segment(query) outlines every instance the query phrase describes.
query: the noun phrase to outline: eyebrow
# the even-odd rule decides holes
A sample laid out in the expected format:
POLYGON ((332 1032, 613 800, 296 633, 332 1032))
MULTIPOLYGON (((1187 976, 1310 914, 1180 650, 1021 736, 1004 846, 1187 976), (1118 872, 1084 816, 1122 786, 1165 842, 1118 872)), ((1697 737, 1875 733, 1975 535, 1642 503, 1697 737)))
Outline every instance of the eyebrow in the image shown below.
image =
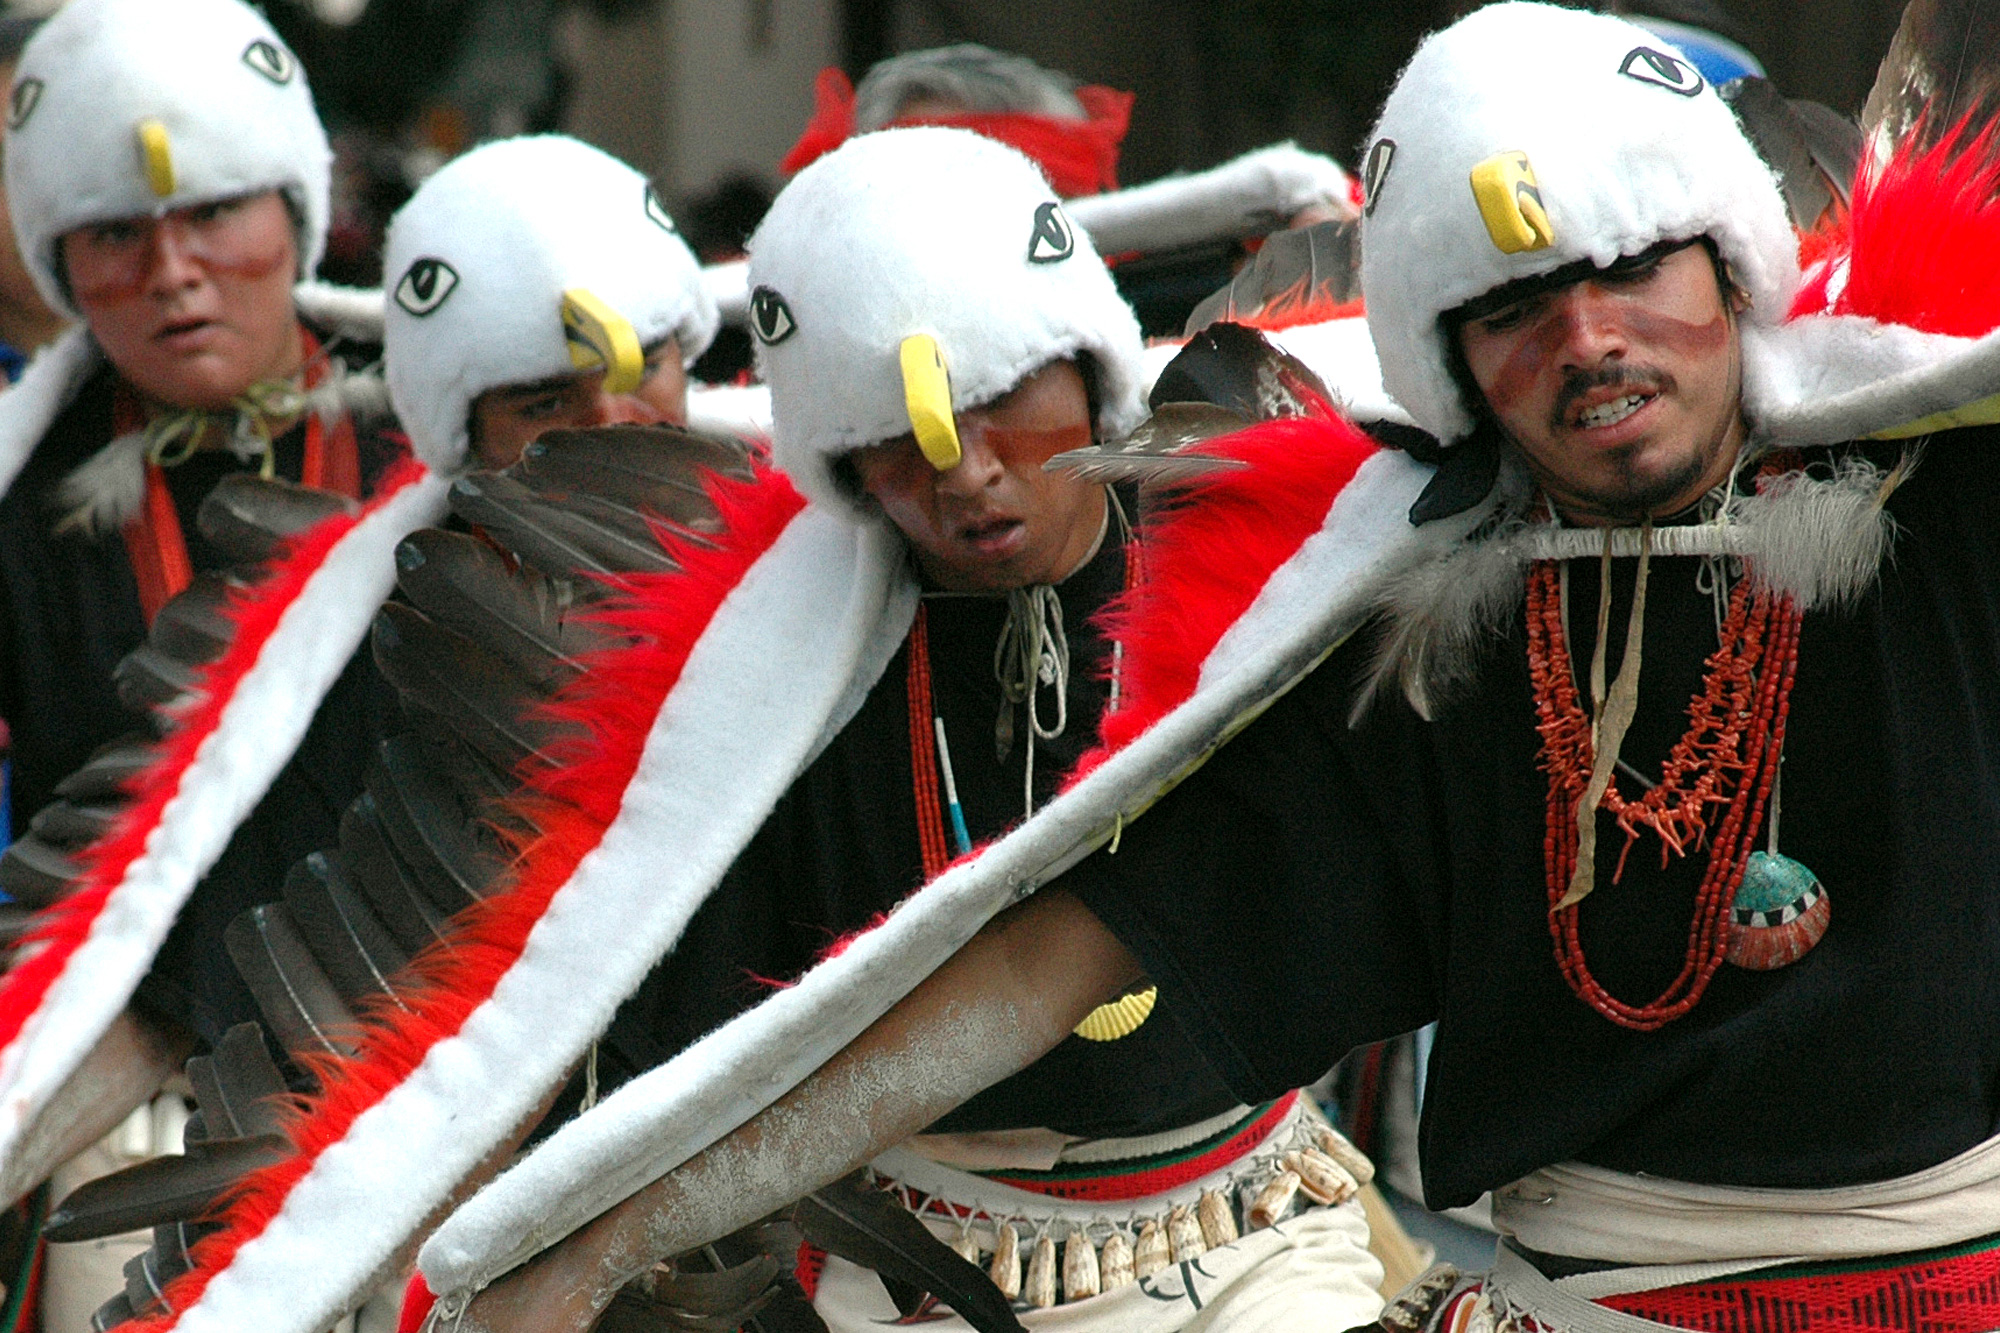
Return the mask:
MULTIPOLYGON (((589 370, 577 370, 537 380, 499 385, 488 391, 508 400, 532 397, 558 390, 593 372, 589 370)), ((669 334, 652 341, 642 347, 642 358, 649 360, 677 335, 669 334)))

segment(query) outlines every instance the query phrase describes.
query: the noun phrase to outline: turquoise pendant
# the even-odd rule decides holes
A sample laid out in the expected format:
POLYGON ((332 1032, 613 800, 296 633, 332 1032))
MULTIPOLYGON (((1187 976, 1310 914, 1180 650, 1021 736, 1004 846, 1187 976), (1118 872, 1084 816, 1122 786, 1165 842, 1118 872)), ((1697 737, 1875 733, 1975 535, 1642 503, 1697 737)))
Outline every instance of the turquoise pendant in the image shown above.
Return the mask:
POLYGON ((1812 949, 1824 935, 1830 919, 1830 903, 1824 887, 1813 872, 1798 861, 1778 853, 1759 851, 1750 855, 1733 901, 1732 928, 1725 958, 1732 964, 1751 970, 1774 970, 1794 963, 1812 949))

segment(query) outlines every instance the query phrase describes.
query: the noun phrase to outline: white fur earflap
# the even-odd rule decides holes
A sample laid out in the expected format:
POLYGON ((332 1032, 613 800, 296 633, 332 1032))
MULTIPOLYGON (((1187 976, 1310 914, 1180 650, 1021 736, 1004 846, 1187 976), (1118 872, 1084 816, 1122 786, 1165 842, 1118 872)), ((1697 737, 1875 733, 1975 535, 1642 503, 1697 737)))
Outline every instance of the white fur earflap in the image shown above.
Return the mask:
POLYGON ((52 307, 74 313, 58 276, 56 245, 62 234, 91 223, 140 216, 269 189, 284 189, 301 215, 300 273, 310 274, 321 259, 328 222, 331 150, 315 111, 303 68, 264 18, 237 0, 75 0, 51 17, 27 44, 16 67, 9 108, 5 179, 19 249, 40 293, 52 307))
POLYGON ((1422 44, 1389 97, 1364 162, 1363 282, 1368 319, 1389 389, 1421 427, 1447 442, 1468 433, 1473 422, 1448 369, 1439 317, 1498 286, 1584 260, 1603 266, 1662 240, 1711 236, 1752 303, 1745 321, 1770 325, 1783 319, 1799 280, 1795 240, 1775 180, 1714 88, 1658 37, 1622 20, 1543 4, 1501 3, 1483 8, 1422 44), (1490 227, 1473 183, 1475 169, 1495 163, 1488 206, 1503 215, 1490 227), (1537 211, 1553 236, 1536 234, 1537 211))
POLYGON ((935 339, 948 367, 954 410, 976 407, 1007 392, 1025 375, 1054 359, 1089 352, 1101 368, 1099 428, 1108 439, 1128 433, 1144 416, 1140 329, 1098 255, 1031 161, 1010 148, 960 128, 912 127, 857 136, 806 168, 783 190, 750 242, 751 325, 772 397, 774 458, 808 496, 823 503, 845 503, 828 464, 843 453, 911 431, 898 353, 905 338, 926 333, 935 339))
POLYGON ((616 159, 575 139, 549 134, 499 141, 466 153, 430 177, 391 222, 386 245, 385 363, 392 399, 420 457, 435 468, 455 469, 465 456, 470 403, 486 389, 575 373, 563 320, 564 293, 582 288, 629 323, 642 346, 672 335, 689 365, 709 346, 719 321, 696 261, 645 177, 616 159))

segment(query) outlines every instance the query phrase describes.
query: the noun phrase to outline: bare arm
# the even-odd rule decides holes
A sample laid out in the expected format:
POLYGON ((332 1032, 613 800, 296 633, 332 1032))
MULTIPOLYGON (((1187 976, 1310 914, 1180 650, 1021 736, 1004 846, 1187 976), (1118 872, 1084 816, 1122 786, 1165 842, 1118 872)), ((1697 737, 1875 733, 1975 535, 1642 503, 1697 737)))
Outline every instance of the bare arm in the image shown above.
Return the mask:
POLYGON ((1049 889, 997 918, 940 969, 804 1083, 738 1130, 479 1295, 457 1327, 460 1333, 586 1333, 621 1285, 671 1255, 729 1233, 835 1179, 921 1129, 986 1086, 1031 1064, 1061 1041, 1090 1010, 1138 979, 1139 965, 1100 922, 1069 893, 1049 889))
POLYGON ((167 1030, 143 1019, 129 1008, 120 1014, 24 1135, 0 1182, 0 1207, 11 1203, 52 1175, 55 1169, 107 1134, 139 1106, 151 1099, 191 1053, 195 1042, 190 1034, 167 1030))

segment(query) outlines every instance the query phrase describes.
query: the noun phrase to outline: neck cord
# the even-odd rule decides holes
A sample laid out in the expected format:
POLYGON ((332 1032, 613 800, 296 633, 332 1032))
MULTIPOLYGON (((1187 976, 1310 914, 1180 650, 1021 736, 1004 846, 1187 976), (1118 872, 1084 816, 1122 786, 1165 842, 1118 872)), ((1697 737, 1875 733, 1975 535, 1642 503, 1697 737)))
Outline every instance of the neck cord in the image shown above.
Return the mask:
MULTIPOLYGON (((145 485, 141 508, 120 530, 133 568, 145 621, 150 626, 164 604, 192 584, 193 571, 178 513, 164 471, 192 459, 217 414, 194 411, 171 412, 147 421, 143 404, 121 380, 113 408, 115 435, 141 433, 145 441, 145 485)), ((275 473, 275 438, 270 421, 294 418, 306 409, 306 395, 329 375, 329 360, 310 331, 301 329, 306 357, 302 387, 261 381, 237 398, 231 448, 241 459, 261 457, 260 475, 269 480, 275 473), (253 437, 259 442, 246 451, 237 445, 253 437)), ((300 483, 359 499, 361 490, 358 445, 351 417, 341 414, 329 430, 318 413, 308 416, 300 483)))
MULTIPOLYGON (((996 759, 1003 764, 1012 748, 1014 706, 1026 703, 1030 729, 1024 761, 1024 817, 1034 812, 1034 757, 1036 740, 1054 740, 1066 731, 1070 661, 1061 603, 1053 586, 1038 585, 1008 592, 1009 611, 996 646, 995 670, 1003 695, 996 726, 996 759), (1036 696, 1043 685, 1056 689, 1056 717, 1051 727, 1036 712, 1036 696)), ((942 716, 935 709, 931 675, 927 606, 920 601, 908 641, 907 689, 913 778, 925 879, 935 878, 955 856, 971 851, 942 716), (947 842, 945 818, 950 820, 951 838, 947 842)), ((1107 487, 1108 512, 1097 543, 1078 568, 1096 556, 1114 515, 1125 551, 1125 588, 1136 585, 1140 570, 1140 548, 1117 492, 1107 487)), ((1114 641, 1109 692, 1113 707, 1119 695, 1123 653, 1114 641)))

